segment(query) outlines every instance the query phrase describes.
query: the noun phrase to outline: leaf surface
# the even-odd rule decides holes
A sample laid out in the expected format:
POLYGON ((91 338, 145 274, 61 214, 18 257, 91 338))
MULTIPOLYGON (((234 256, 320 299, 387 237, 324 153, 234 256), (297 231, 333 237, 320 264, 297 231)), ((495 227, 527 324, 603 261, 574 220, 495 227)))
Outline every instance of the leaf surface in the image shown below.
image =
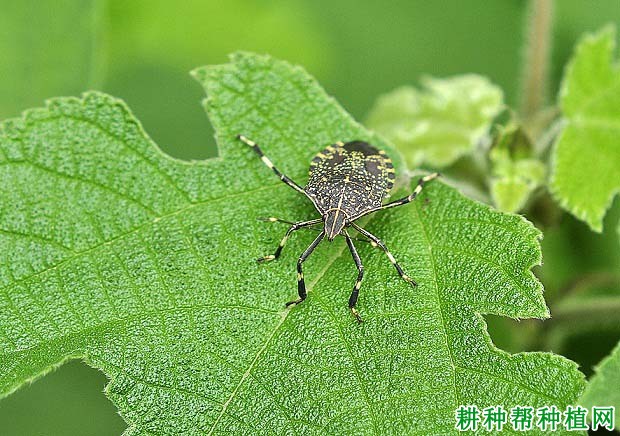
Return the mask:
POLYGON ((560 105, 567 123, 555 145, 551 185, 552 190, 565 209, 587 223, 594 230, 600 232, 602 228, 602 221, 606 211, 610 207, 614 197, 620 189, 620 103, 620 69, 613 57, 616 38, 614 28, 608 27, 595 34, 584 37, 578 45, 572 59, 567 67, 560 92, 560 105))
MULTIPOLYGON (((247 146, 234 139, 240 132, 260 142, 268 156, 282 171, 303 184, 312 155, 335 140, 366 139, 385 149, 384 144, 356 123, 300 68, 266 57, 238 53, 229 64, 198 69, 193 73, 207 91, 206 109, 216 130, 221 157, 203 162, 181 162, 162 155, 121 101, 96 93, 51 101, 46 108, 29 111, 23 118, 2 123, 0 137, 0 392, 6 394, 69 358, 81 357, 111 377, 106 391, 130 426, 126 433, 265 434, 269 433, 332 434, 450 433, 454 428, 454 410, 459 404, 556 405, 561 408, 577 399, 584 382, 574 363, 550 353, 507 354, 492 346, 481 312, 517 317, 548 317, 541 286, 529 269, 540 262, 539 231, 519 216, 502 214, 468 199, 439 181, 432 182, 414 204, 381 213, 369 221, 367 229, 383 238, 404 268, 420 285, 414 289, 399 278, 383 253, 367 244, 357 244, 367 271, 358 307, 366 322, 360 325, 353 320, 346 305, 357 272, 342 240, 322 244, 304 265, 310 296, 301 306, 284 309, 283 303, 296 296, 296 258, 315 236, 311 231, 295 234, 278 262, 260 266, 255 259, 274 250, 285 229, 255 219, 274 215, 293 220, 317 217, 310 203, 276 179, 247 146)), ((404 170, 395 153, 387 148, 400 174, 404 170)))
POLYGON ((434 167, 444 167, 450 165, 460 157, 471 152, 488 131, 492 120, 503 107, 503 95, 501 89, 482 76, 474 75, 464 75, 446 79, 426 78, 422 83, 424 88, 402 87, 378 98, 368 118, 368 125, 395 144, 412 168, 424 163, 434 167))
POLYGON ((581 404, 588 408, 595 406, 614 406, 617 412, 620 408, 620 342, 614 349, 611 354, 602 360, 596 368, 596 373, 590 380, 580 400, 581 404))

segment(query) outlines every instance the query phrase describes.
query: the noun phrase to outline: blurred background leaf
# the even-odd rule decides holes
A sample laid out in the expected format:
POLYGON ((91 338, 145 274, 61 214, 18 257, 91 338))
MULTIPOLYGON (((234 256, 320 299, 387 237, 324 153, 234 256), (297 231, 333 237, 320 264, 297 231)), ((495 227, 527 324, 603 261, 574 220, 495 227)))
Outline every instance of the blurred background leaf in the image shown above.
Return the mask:
MULTIPOLYGON (((518 103, 527 1, 521 0, 490 2, 484 0, 429 2, 421 0, 394 0, 387 8, 384 2, 345 0, 234 0, 222 2, 192 0, 187 2, 98 0, 0 0, 0 118, 15 116, 26 107, 40 106, 45 98, 62 95, 76 95, 89 88, 104 90, 125 100, 157 143, 175 157, 200 159, 217 155, 211 129, 199 103, 204 94, 187 73, 196 66, 226 62, 228 53, 242 49, 268 53, 302 65, 358 119, 364 119, 377 96, 404 85, 417 85, 421 76, 447 77, 467 73, 481 74, 504 90, 505 102, 513 107, 518 103)), ((13 427, 2 427, 2 435, 71 434, 66 427, 81 422, 82 429, 90 429, 95 419, 102 434, 117 434, 126 426, 102 393, 105 377, 77 362, 67 365, 0 402, 0 423, 10 422, 13 427), (73 396, 82 407, 50 409, 52 402, 69 404, 73 396), (56 426, 42 418, 45 410, 52 410, 56 426), (86 405, 98 400, 99 417, 86 405)), ((543 244, 544 265, 536 271, 545 284, 546 297, 552 313, 577 281, 600 274, 609 275, 620 271, 620 252, 616 228, 620 215, 620 203, 618 199, 606 217, 603 235, 592 234, 584 224, 540 200, 528 214, 552 217, 536 224, 546 232, 543 244)), ((620 22, 620 11, 617 0, 598 0, 595 7, 581 0, 555 1, 548 98, 554 100, 565 65, 580 34, 595 30, 609 22, 620 22)), ((586 373, 612 349, 620 333, 611 329, 565 335, 554 350, 582 364, 586 373)), ((498 346, 513 351, 548 348, 535 340, 541 334, 540 323, 514 322, 487 317, 490 332, 498 346)), ((612 283, 600 292, 619 293, 620 288, 612 283)), ((545 330, 554 330, 553 320, 543 323, 545 330)), ((600 288, 595 279, 587 288, 600 288)), ((557 331, 568 332, 568 328, 558 326, 557 331)))
POLYGON ((552 161, 553 170, 551 184, 552 191, 564 208, 589 224, 592 229, 600 232, 602 228, 602 220, 614 197, 620 190, 620 148, 617 141, 620 136, 620 63, 615 59, 616 36, 614 27, 610 26, 598 32, 585 35, 577 46, 566 71, 566 75, 562 85, 560 104, 565 121, 565 126, 554 147, 554 155, 552 161), (590 183, 584 183, 584 178, 591 178, 590 183))
POLYGON ((106 52, 103 37, 105 17, 104 0, 13 1, 0 0, 0 119, 16 116, 23 110, 33 106, 39 106, 44 99, 65 94, 71 95, 78 94, 86 89, 101 86, 106 52))
POLYGON ((497 126, 496 140, 489 152, 492 176, 490 182, 490 191, 494 204, 498 209, 508 212, 518 212, 523 208, 531 193, 545 181, 546 167, 544 163, 534 157, 533 146, 526 133, 515 123, 510 123, 506 126, 497 126))
POLYGON ((587 387, 582 396, 580 403, 587 407, 598 406, 612 406, 619 410, 620 408, 620 389, 617 388, 620 386, 620 342, 613 351, 613 352, 599 363, 596 368, 596 374, 592 377, 591 382, 587 387))
POLYGON ((115 406, 102 394, 105 378, 102 373, 79 361, 70 361, 38 382, 23 388, 0 403, 0 418, 1 434, 9 436, 26 435, 31 436, 68 435, 108 436, 121 434, 127 426, 117 412, 115 406))
MULTIPOLYGON (((101 37, 88 43, 89 52, 46 67, 37 83, 30 83, 32 99, 9 108, 7 87, 0 87, 0 108, 4 117, 17 115, 20 110, 32 106, 53 95, 74 95, 87 88, 96 88, 113 94, 128 102, 151 136, 173 156, 196 159, 214 156, 216 152, 211 129, 198 103, 202 97, 199 87, 188 78, 188 71, 199 65, 224 63, 231 51, 248 50, 267 53, 302 65, 358 119, 363 119, 378 95, 405 84, 416 84, 421 75, 443 77, 466 73, 479 73, 504 89, 507 104, 517 103, 524 23, 527 2, 523 0, 492 2, 482 0, 435 2, 396 0, 387 7, 382 2, 346 0, 233 0, 226 2, 191 0, 176 3, 162 0, 108 1, 91 1, 103 14, 83 11, 89 1, 49 0, 15 2, 0 0, 1 10, 2 81, 10 76, 16 88, 28 88, 18 69, 10 67, 23 63, 30 46, 37 46, 44 53, 66 44, 86 41, 76 29, 80 19, 88 21, 87 30, 101 37), (52 85, 48 78, 56 75, 63 77, 72 75, 66 87, 49 94, 33 90, 52 85), (106 60, 106 68, 98 68, 100 80, 91 81, 77 68, 100 63, 106 60), (35 11, 41 11, 40 16, 44 23, 37 23, 35 11), (72 3, 83 5, 65 9, 62 5, 72 3)), ((598 0, 596 9, 580 0, 563 0, 555 5, 550 94, 555 94, 566 61, 576 40, 583 31, 596 29, 608 21, 620 22, 620 11, 615 0, 598 0)))
POLYGON ((421 82, 423 87, 419 89, 410 86, 402 87, 379 97, 373 106, 367 121, 367 125, 394 143, 405 157, 410 167, 416 167, 424 163, 436 168, 443 168, 453 163, 462 156, 474 151, 488 131, 492 121, 503 107, 503 97, 501 89, 481 76, 469 74, 443 79, 423 78, 421 82))

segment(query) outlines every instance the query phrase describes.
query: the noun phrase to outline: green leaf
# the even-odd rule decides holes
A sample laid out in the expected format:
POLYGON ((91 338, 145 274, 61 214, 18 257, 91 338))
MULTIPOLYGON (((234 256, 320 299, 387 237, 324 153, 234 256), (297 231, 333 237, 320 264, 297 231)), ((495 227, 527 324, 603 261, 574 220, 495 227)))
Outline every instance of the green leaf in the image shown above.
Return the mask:
POLYGON ((39 104, 43 99, 59 95, 69 95, 97 85, 101 75, 105 51, 100 46, 102 40, 101 36, 105 13, 104 2, 99 0, 42 0, 34 2, 30 1, 3 2, 0 17, 0 27, 3 35, 0 39, 0 51, 2 58, 0 65, 0 117, 14 116, 24 109, 39 104))
POLYGON ((620 342, 610 354, 610 355, 603 359, 595 369, 596 373, 590 380, 580 400, 580 404, 590 408, 593 406, 614 406, 616 411, 620 410, 620 342))
POLYGON ((473 151, 487 132, 493 119, 503 107, 503 97, 501 89, 491 83, 485 77, 474 75, 464 75, 446 79, 425 78, 422 82, 423 88, 419 90, 412 87, 402 87, 378 98, 370 113, 367 123, 370 127, 394 143, 412 167, 425 163, 435 167, 444 167, 450 165, 460 157, 473 151))
POLYGON ((620 136, 620 69, 616 63, 611 63, 615 45, 615 32, 612 27, 608 27, 597 33, 585 36, 577 46, 575 53, 566 70, 560 93, 560 103, 566 124, 555 145, 551 186, 552 190, 564 208, 589 225, 594 230, 600 232, 602 228, 602 220, 614 197, 620 189, 620 146, 618 140, 620 136))
POLYGON ((539 231, 519 216, 502 214, 468 199, 438 180, 428 185, 416 202, 373 217, 366 228, 382 237, 419 286, 415 289, 399 278, 384 254, 368 244, 357 244, 367 272, 358 307, 366 322, 355 323, 346 305, 357 272, 342 240, 321 244, 305 265, 310 296, 302 305, 285 309, 283 303, 296 296, 296 258, 315 236, 311 231, 295 233, 279 262, 259 266, 254 259, 275 249, 285 229, 255 220, 264 215, 303 220, 317 215, 309 203, 274 177, 249 148, 234 138, 240 132, 260 142, 272 161, 291 177, 303 183, 311 157, 325 145, 338 140, 366 139, 383 148, 384 144, 361 127, 300 68, 264 56, 237 54, 229 64, 198 69, 194 73, 207 91, 206 109, 216 130, 221 157, 203 162, 182 162, 162 155, 121 101, 96 93, 51 101, 46 108, 28 111, 22 119, 6 121, 0 131, 0 252, 4 254, 0 267, 0 392, 6 394, 69 358, 81 357, 112 379, 106 392, 130 426, 127 434, 168 433, 215 433, 388 434, 398 432, 445 433, 454 430, 454 410, 459 404, 556 405, 563 407, 577 399, 585 381, 573 362, 548 353, 508 354, 492 346, 481 313, 492 313, 518 318, 548 316, 540 285, 529 269, 540 262, 539 231))
POLYGON ((498 139, 491 149, 489 154, 493 175, 490 182, 490 191, 495 205, 501 210, 508 212, 517 212, 523 208, 531 193, 544 182, 546 171, 545 165, 537 159, 532 157, 532 145, 524 132, 516 124, 510 124, 505 127, 498 127, 498 139))

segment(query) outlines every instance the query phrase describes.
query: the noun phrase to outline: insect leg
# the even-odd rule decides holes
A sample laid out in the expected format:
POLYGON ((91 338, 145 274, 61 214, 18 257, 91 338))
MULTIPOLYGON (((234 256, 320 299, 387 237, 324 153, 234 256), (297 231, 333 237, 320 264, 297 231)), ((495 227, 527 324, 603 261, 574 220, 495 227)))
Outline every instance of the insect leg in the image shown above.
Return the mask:
POLYGON ((322 222, 322 218, 318 218, 313 220, 302 222, 293 223, 284 236, 274 254, 264 256, 256 260, 260 263, 271 261, 278 258, 280 256, 281 252, 290 236, 293 232, 302 228, 311 226, 322 222))
POLYGON ((287 307, 293 304, 297 304, 303 301, 307 296, 302 266, 303 262, 308 258, 324 237, 326 233, 321 232, 317 237, 310 245, 302 254, 298 260, 297 265, 297 270, 298 292, 299 298, 295 300, 286 303, 287 307))
POLYGON ((441 174, 437 173, 433 173, 419 179, 416 187, 412 193, 406 197, 396 200, 386 204, 379 207, 368 210, 361 215, 356 218, 378 211, 399 206, 406 204, 412 201, 419 195, 423 188, 426 183, 436 178, 441 174))
POLYGON ((400 276, 406 281, 414 286, 417 286, 417 283, 405 273, 401 267, 397 262, 394 257, 388 249, 384 242, 377 237, 371 233, 367 231, 358 225, 354 223, 350 223, 352 227, 356 229, 360 233, 364 236, 371 240, 375 245, 380 247, 384 252, 387 256, 390 261, 394 266, 400 276))
POLYGON ((265 222, 274 222, 283 223, 291 225, 297 224, 295 222, 278 218, 274 217, 261 217, 257 218, 257 220, 265 222))
POLYGON ((258 145, 258 144, 242 135, 237 135, 237 138, 253 149, 258 155, 266 166, 267 166, 279 177, 281 181, 302 194, 306 195, 305 190, 296 183, 278 170, 269 159, 262 151, 258 145))
MULTIPOLYGON (((295 225, 295 222, 290 221, 273 217, 259 217, 258 220, 265 222, 274 222, 283 223, 291 225, 295 225)), ((368 239, 363 239, 355 237, 351 237, 353 241, 368 243, 376 247, 376 243, 368 239)), ((315 228, 311 226, 303 228, 305 229, 317 231, 322 231, 322 228, 315 228)))
POLYGON ((294 225, 295 223, 291 221, 286 220, 274 217, 261 217, 257 218, 259 221, 268 222, 276 222, 285 223, 290 225, 294 225))
POLYGON ((351 238, 345 230, 343 233, 346 239, 349 249, 351 253, 356 266, 358 270, 358 275, 352 292, 349 299, 349 307, 353 315, 354 315, 358 322, 362 322, 362 319, 355 307, 357 300, 358 300, 359 292, 363 278, 364 273, 364 269, 360 258, 351 238))
POLYGON ((434 179, 439 176, 439 173, 432 173, 432 174, 422 177, 419 179, 416 187, 412 193, 406 197, 399 199, 382 206, 377 210, 380 210, 398 206, 409 203, 409 202, 413 201, 422 190, 425 184, 426 183, 434 179))
MULTIPOLYGON (((261 217, 256 219, 260 221, 267 222, 274 222, 283 223, 291 225, 295 225, 295 222, 290 221, 273 217, 261 217)), ((356 237, 350 237, 354 241, 367 243, 375 247, 378 245, 373 241, 368 239, 364 239, 356 237)), ((309 225, 308 227, 304 227, 304 229, 317 231, 321 231, 324 229, 315 227, 309 225)), ((314 225, 322 224, 323 223, 318 223, 314 225)))

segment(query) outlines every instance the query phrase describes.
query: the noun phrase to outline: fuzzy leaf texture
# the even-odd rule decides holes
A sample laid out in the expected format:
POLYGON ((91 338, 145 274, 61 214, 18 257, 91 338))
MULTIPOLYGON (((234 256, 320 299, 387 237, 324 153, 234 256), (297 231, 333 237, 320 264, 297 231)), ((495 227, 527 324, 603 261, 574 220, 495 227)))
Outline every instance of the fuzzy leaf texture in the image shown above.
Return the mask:
POLYGON ((614 406, 616 411, 620 410, 620 342, 610 354, 610 355, 603 359, 596 368, 596 373, 590 380, 580 400, 581 404, 589 408, 593 406, 614 406))
POLYGON ((423 88, 402 87, 378 98, 367 120, 368 125, 395 144, 412 168, 424 163, 436 168, 449 166, 462 156, 472 152, 487 133, 493 119, 503 107, 503 94, 500 88, 481 76, 471 74, 444 79, 427 78, 422 81, 423 88))
MULTIPOLYGON (((100 93, 51 101, 46 108, 28 111, 23 118, 4 122, 0 138, 0 254, 0 392, 5 395, 69 358, 81 358, 111 377, 106 392, 129 425, 127 434, 342 434, 449 433, 454 431, 454 410, 459 404, 556 405, 563 407, 577 399, 584 382, 574 363, 550 353, 507 354, 491 344, 481 312, 520 318, 548 316, 540 285, 529 269, 540 262, 539 232, 521 217, 503 214, 468 199, 439 181, 431 183, 417 202, 373 217, 366 227, 383 238, 419 286, 415 289, 400 279, 383 253, 368 244, 358 244, 367 272, 358 307, 366 322, 356 324, 346 305, 357 272, 342 240, 322 243, 305 265, 310 297, 300 306, 284 309, 284 303, 296 296, 295 260, 315 236, 312 230, 295 234, 278 262, 260 266, 255 259, 274 250, 286 228, 255 220, 263 215, 302 220, 317 216, 309 202, 279 181, 235 135, 240 132, 259 141, 273 162, 294 179, 305 183, 310 158, 326 145, 338 140, 366 139, 385 149, 383 143, 351 119, 302 69, 264 56, 237 54, 229 64, 201 68, 193 72, 209 96, 204 104, 217 133, 220 158, 202 162, 181 162, 162 155, 123 103, 100 93)), ((396 159, 397 172, 403 173, 403 165, 396 159)))
POLYGON ((613 59, 616 38, 614 28, 608 27, 597 33, 584 37, 578 45, 575 53, 566 70, 560 93, 560 104, 566 124, 555 146, 553 164, 551 188, 565 209, 587 223, 594 230, 600 232, 604 215, 620 188, 620 67, 613 59))

